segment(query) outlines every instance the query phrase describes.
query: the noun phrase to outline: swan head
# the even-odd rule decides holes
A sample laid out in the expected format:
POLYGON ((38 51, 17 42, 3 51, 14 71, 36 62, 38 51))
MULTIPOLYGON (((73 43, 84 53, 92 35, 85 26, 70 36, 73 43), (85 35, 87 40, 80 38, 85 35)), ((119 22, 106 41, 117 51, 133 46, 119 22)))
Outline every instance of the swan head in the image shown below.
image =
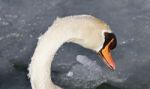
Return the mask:
MULTIPOLYGON (((69 22, 73 22, 74 25, 73 25, 76 31, 73 32, 76 32, 77 30, 76 38, 78 35, 79 39, 80 40, 76 40, 78 44, 79 44, 86 48, 90 49, 94 51, 102 58, 105 63, 111 70, 115 70, 116 67, 113 59, 111 55, 111 50, 112 50, 116 47, 117 43, 116 37, 107 24, 101 20, 89 15, 82 15, 78 16, 72 17, 72 20, 74 20, 69 22), (75 22, 77 23, 74 23, 75 22)), ((71 26, 71 25, 72 24, 68 25, 71 26)))
POLYGON ((61 30, 65 30, 62 32, 66 32, 65 36, 63 37, 67 37, 69 35, 73 38, 69 39, 69 43, 71 40, 71 42, 76 43, 84 47, 92 50, 96 52, 103 60, 110 69, 115 70, 115 64, 111 55, 111 53, 110 51, 114 49, 116 47, 117 43, 117 42, 116 38, 114 34, 111 30, 109 26, 104 22, 101 20, 94 17, 90 15, 78 15, 74 16, 69 16, 61 19, 61 20, 58 18, 55 23, 57 23, 56 27, 57 26, 61 27, 61 30), (68 30, 70 31, 65 31, 68 30))
POLYGON ((97 53, 101 58, 102 56, 102 58, 105 63, 111 70, 115 70, 116 66, 113 59, 111 55, 111 52, 110 51, 114 49, 116 47, 117 43, 116 36, 115 37, 114 33, 105 32, 103 33, 104 37, 103 36, 104 41, 101 48, 100 47, 99 52, 97 49, 97 53))
POLYGON ((82 42, 83 46, 96 52, 98 56, 102 58, 102 59, 105 63, 111 70, 115 70, 116 66, 112 56, 111 54, 111 50, 112 50, 116 47, 117 43, 117 40, 115 35, 110 29, 108 25, 107 25, 103 22, 104 23, 100 23, 102 24, 98 26, 100 26, 99 29, 95 28, 97 29, 89 29, 89 33, 88 31, 87 34, 85 33, 86 34, 84 38, 83 36, 84 40, 82 42), (103 26, 105 27, 102 27, 103 26))

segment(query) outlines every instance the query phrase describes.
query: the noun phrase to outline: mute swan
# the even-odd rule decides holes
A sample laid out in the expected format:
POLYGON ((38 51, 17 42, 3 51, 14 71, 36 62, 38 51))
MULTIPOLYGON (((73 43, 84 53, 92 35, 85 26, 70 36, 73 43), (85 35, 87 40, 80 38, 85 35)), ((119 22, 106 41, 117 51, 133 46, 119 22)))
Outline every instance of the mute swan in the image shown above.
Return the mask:
POLYGON ((70 16, 62 18, 57 18, 57 20, 55 20, 52 26, 48 28, 48 30, 41 36, 39 40, 36 48, 32 58, 29 67, 29 75, 32 87, 32 89, 60 89, 58 86, 54 85, 51 79, 51 64, 53 59, 56 52, 59 48, 62 45, 66 42, 72 42, 80 45, 84 47, 92 50, 96 52, 97 52, 97 54, 101 56, 104 61, 108 66, 110 69, 114 70, 115 68, 115 64, 110 53, 110 50, 114 49, 116 47, 116 43, 117 43, 115 35, 112 32, 108 25, 102 21, 92 16, 88 15, 77 15, 75 16, 70 16))

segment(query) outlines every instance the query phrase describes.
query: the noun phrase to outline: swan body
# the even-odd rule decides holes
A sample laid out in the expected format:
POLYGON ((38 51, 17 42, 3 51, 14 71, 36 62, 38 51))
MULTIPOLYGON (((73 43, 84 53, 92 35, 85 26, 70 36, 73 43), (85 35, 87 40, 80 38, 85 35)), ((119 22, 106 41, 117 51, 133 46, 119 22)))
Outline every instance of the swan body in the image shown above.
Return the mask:
POLYGON ((51 76, 51 64, 53 60, 55 54, 60 47, 66 42, 72 42, 80 45, 84 47, 92 50, 96 52, 98 52, 99 55, 102 54, 103 59, 108 59, 108 61, 106 60, 104 60, 107 65, 112 68, 115 68, 115 66, 112 60, 110 55, 109 54, 109 45, 115 40, 112 40, 108 43, 108 48, 106 43, 105 45, 107 46, 105 47, 104 46, 105 41, 105 37, 104 33, 112 33, 112 32, 108 25, 102 21, 92 16, 88 15, 78 15, 74 16, 70 16, 62 18, 57 18, 54 22, 51 27, 49 27, 47 31, 41 36, 37 44, 37 46, 31 60, 31 62, 28 69, 29 69, 29 75, 32 87, 32 89, 60 89, 59 87, 54 84, 53 83, 50 76, 51 76), (101 50, 104 49, 106 48, 106 50, 101 50), (109 56, 107 56, 107 52, 108 54, 109 56), (106 53, 106 58, 105 56, 106 53))

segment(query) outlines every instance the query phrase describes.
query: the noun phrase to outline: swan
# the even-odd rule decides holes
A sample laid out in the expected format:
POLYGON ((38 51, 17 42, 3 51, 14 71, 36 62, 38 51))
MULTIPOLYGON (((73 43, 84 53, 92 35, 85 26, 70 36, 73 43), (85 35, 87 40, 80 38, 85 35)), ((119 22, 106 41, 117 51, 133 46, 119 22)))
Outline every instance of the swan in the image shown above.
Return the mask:
POLYGON ((29 76, 32 88, 33 89, 61 89, 61 88, 55 85, 52 81, 50 75, 51 77, 51 64, 55 55, 55 54, 60 47, 66 42, 72 42, 81 45, 82 47, 90 49, 96 52, 103 59, 106 64, 111 70, 115 70, 116 67, 110 52, 110 50, 114 49, 116 47, 117 41, 115 36, 112 32, 110 28, 106 23, 95 17, 90 15, 76 15, 72 16, 69 16, 61 18, 57 18, 44 34, 41 36, 37 44, 37 46, 31 59, 31 63, 29 65, 29 69, 28 67, 29 72, 28 76, 29 76))

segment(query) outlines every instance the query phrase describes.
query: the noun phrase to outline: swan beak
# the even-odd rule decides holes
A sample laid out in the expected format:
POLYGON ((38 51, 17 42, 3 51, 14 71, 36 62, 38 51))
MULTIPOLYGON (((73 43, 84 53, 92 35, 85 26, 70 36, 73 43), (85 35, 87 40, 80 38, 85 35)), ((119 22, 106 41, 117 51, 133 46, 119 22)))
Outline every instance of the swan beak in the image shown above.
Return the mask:
MULTIPOLYGON (((111 57, 110 47, 109 49, 110 44, 107 44, 105 47, 98 52, 98 55, 101 56, 106 65, 112 70, 115 70, 116 66, 114 61, 113 60, 112 55, 111 57)), ((110 41, 110 43, 111 43, 111 42, 110 41)))

